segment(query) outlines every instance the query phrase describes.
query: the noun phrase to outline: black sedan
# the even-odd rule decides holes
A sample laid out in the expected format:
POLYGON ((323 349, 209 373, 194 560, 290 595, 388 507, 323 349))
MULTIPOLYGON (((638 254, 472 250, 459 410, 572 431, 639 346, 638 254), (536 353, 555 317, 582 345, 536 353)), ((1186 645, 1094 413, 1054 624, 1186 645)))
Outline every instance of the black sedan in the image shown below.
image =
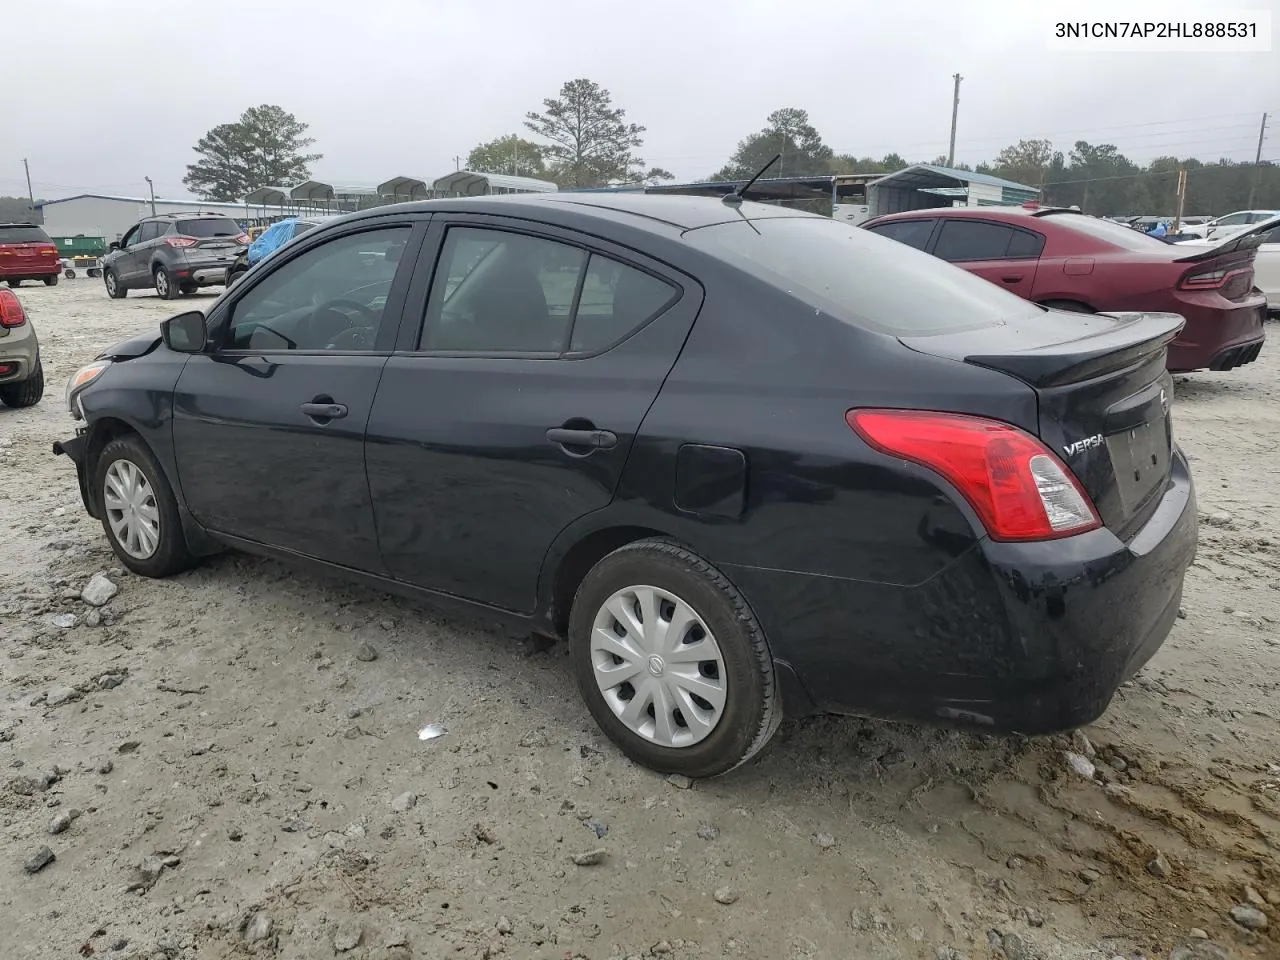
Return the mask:
POLYGON ((499 615, 552 637, 566 637, 581 694, 602 728, 631 758, 660 771, 710 777, 740 765, 767 744, 785 713, 842 712, 1044 734, 1091 722, 1162 643, 1173 624, 1197 537, 1195 498, 1186 460, 1172 439, 1165 351, 1182 318, 1147 314, 1084 317, 1048 311, 919 251, 825 217, 720 199, 582 193, 437 201, 377 208, 326 223, 292 242, 210 306, 166 320, 159 333, 115 345, 70 380, 66 401, 80 428, 54 449, 75 461, 84 501, 124 564, 142 576, 165 577, 226 546, 294 560, 384 589, 499 615))

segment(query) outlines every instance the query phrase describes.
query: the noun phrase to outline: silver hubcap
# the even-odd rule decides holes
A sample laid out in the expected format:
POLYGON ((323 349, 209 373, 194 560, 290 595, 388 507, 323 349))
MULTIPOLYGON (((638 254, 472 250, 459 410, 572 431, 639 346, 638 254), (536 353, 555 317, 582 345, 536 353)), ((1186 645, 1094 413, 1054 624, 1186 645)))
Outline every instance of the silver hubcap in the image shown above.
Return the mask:
POLYGON ((722 653, 714 637, 693 608, 671 592, 652 586, 632 586, 615 592, 600 608, 594 620, 590 648, 595 680, 610 709, 632 732, 660 746, 682 748, 699 743, 713 731, 722 717, 727 698, 727 683, 722 653))
POLYGON ((135 559, 144 560, 152 556, 158 547, 160 539, 160 517, 155 495, 143 472, 133 462, 123 459, 112 462, 105 476, 103 498, 108 523, 118 543, 127 554, 135 559))
POLYGON ((169 284, 167 274, 162 270, 158 270, 155 276, 155 286, 158 293, 162 296, 167 295, 169 284))
POLYGON ((116 289, 116 279, 113 273, 108 273, 105 279, 106 285, 109 293, 114 293, 116 289))

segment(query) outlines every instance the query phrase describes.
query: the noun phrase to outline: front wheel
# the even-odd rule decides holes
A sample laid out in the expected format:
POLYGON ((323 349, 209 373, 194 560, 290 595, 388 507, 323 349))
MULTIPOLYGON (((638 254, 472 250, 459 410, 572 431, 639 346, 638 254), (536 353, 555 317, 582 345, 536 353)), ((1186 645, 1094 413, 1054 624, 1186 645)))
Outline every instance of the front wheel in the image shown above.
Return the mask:
POLYGON ((166 577, 190 567, 194 561, 185 539, 174 494, 162 470, 141 438, 134 434, 112 440, 102 451, 94 471, 94 490, 101 508, 102 525, 114 552, 128 568, 139 575, 154 578, 166 577))
POLYGON ((154 276, 154 285, 157 295, 164 300, 173 300, 179 296, 179 290, 165 266, 156 266, 154 276))
POLYGON ((569 645, 575 677, 587 707, 607 736, 632 760, 660 772, 708 778, 728 772, 755 756, 769 742, 781 721, 782 708, 772 661, 761 627, 741 594, 715 567, 686 548, 666 540, 649 539, 630 544, 606 556, 585 577, 575 596, 570 618, 569 645))
POLYGON ((104 270, 103 276, 106 290, 110 298, 115 299, 120 299, 127 296, 128 290, 119 280, 116 274, 113 270, 108 268, 104 270))
POLYGON ((0 399, 6 406, 17 408, 34 406, 42 399, 44 388, 44 379, 42 365, 38 359, 35 372, 25 380, 0 387, 0 399))

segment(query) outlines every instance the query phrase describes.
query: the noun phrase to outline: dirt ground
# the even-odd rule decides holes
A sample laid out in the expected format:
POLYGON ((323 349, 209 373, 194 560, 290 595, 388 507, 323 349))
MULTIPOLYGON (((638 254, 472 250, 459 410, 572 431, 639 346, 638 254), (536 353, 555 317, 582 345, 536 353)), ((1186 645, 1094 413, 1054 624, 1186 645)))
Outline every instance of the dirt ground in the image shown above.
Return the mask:
POLYGON ((145 293, 110 302, 96 279, 19 290, 42 340, 49 393, 36 409, 0 409, 0 898, 3 958, 441 958, 924 958, 1280 958, 1280 484, 1280 346, 1239 371, 1178 378, 1174 428, 1193 460, 1202 508, 1201 548, 1171 640, 1085 736, 1032 742, 829 717, 786 724, 762 759, 721 780, 678 785, 630 764, 602 739, 575 694, 562 645, 549 650, 475 623, 447 622, 428 608, 232 553, 164 583, 127 575, 80 504, 72 468, 49 445, 73 432, 61 398, 67 375, 110 342, 151 328, 177 308, 145 293), (81 601, 81 588, 101 572, 120 589, 102 608, 81 601), (1089 755, 1093 777, 1073 771, 1063 751, 1089 755), (572 857, 599 850, 598 864, 578 866, 572 857), (444 727, 443 737, 419 739, 428 723, 444 727))

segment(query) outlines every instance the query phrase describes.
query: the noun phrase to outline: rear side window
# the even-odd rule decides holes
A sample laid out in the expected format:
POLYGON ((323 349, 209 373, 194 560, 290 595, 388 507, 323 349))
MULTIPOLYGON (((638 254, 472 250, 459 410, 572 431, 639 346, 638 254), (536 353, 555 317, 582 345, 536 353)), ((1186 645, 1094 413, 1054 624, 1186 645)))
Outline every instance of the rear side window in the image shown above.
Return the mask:
POLYGON ((243 232, 237 222, 228 218, 203 218, 201 219, 183 220, 177 221, 178 233, 184 236, 198 238, 225 237, 237 237, 243 232))
POLYGON ((1043 251, 1045 240, 1043 236, 1027 231, 1014 228, 1006 257, 1012 259, 1031 259, 1038 258, 1043 251))
POLYGON ((38 225, 15 224, 17 225, 0 225, 0 243, 48 243, 52 242, 48 234, 38 225))
POLYGON ((893 221, 869 228, 874 233, 905 244, 920 250, 924 250, 935 226, 936 220, 932 219, 923 220, 907 220, 893 221))
POLYGON ((1167 246, 1161 239, 1152 237, 1141 229, 1136 229, 1107 220, 1075 212, 1054 212, 1035 218, 1036 222, 1043 222, 1070 229, 1120 248, 1136 252, 1152 252, 1159 247, 1167 246))
POLYGON ((685 236, 690 245, 774 286, 810 306, 852 325, 895 336, 915 336, 950 333, 1042 316, 1043 310, 1030 302, 979 277, 905 245, 875 235, 870 231, 823 217, 781 217, 750 221, 738 220, 690 231, 685 236))
POLYGON ((590 353, 602 350, 625 337, 664 309, 678 293, 670 284, 651 275, 608 258, 593 254, 590 258, 579 299, 570 341, 570 351, 590 353))
POLYGON ((138 238, 138 242, 146 242, 154 240, 165 233, 168 228, 168 224, 154 221, 148 221, 141 225, 138 238))
POLYGON ((957 219, 944 221, 932 254, 942 259, 952 262, 989 260, 1005 258, 1013 233, 1013 228, 1005 225, 982 221, 957 219))

